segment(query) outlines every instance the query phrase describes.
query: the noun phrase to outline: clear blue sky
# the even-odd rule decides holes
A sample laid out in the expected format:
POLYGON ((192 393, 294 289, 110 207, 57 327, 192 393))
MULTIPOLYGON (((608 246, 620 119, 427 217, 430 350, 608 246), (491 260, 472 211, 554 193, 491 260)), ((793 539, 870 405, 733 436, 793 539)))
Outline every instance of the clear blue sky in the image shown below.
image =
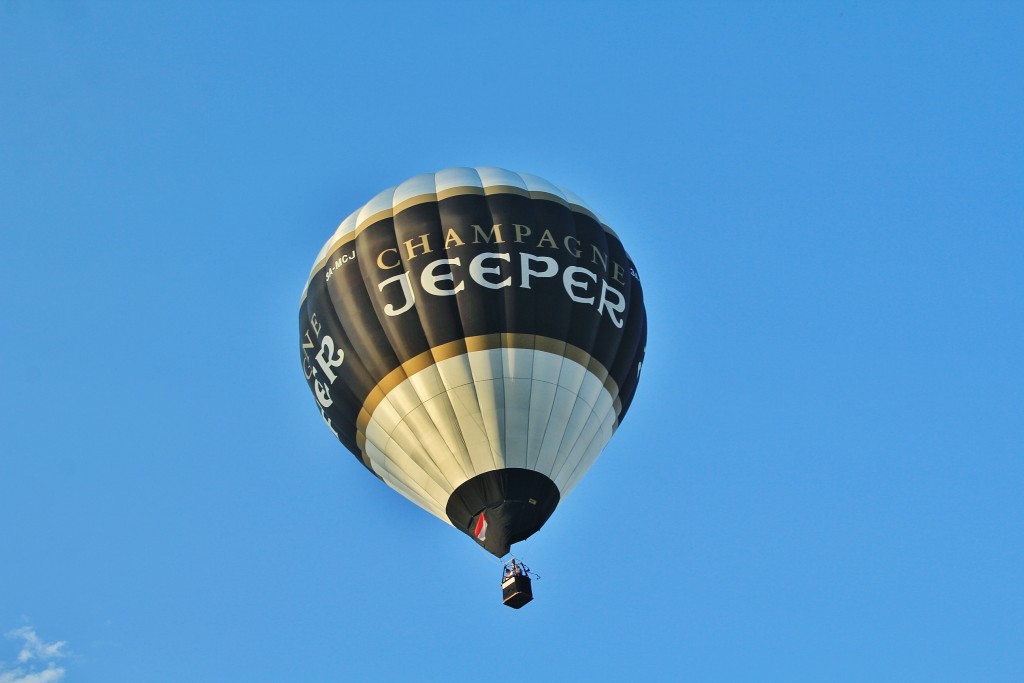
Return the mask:
POLYGON ((1024 681, 1024 9, 1019 3, 382 3, 0 2, 0 681, 7 683, 438 681, 515 676, 529 681, 1024 681), (314 257, 340 220, 379 191, 415 174, 457 165, 494 165, 541 175, 580 194, 614 226, 639 267, 648 303, 650 341, 638 398, 601 460, 522 553, 540 575, 534 603, 516 613, 499 605, 499 568, 486 552, 370 477, 325 429, 300 370, 296 306, 314 257))

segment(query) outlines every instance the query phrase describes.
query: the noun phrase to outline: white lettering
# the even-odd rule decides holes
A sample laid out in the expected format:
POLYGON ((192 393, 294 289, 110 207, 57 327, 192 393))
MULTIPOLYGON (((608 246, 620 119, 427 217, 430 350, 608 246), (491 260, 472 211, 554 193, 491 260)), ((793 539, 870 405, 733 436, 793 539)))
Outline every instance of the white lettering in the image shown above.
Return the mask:
POLYGON ((336 378, 332 368, 342 365, 344 358, 344 350, 338 349, 335 356, 335 346, 332 337, 325 335, 322 341, 322 345, 320 350, 316 357, 317 362, 325 373, 330 383, 334 382, 336 378))
POLYGON ((437 286, 437 283, 443 281, 449 281, 454 283, 454 275, 449 267, 448 273, 436 274, 435 272, 439 266, 462 265, 459 258, 452 259, 439 259, 430 263, 423 271, 421 278, 421 284, 424 290, 429 293, 438 296, 450 296, 455 294, 465 288, 465 283, 462 281, 448 289, 442 289, 437 286))
POLYGON ((414 294, 409 281, 408 273, 403 272, 382 281, 378 286, 379 291, 383 292, 386 286, 393 282, 400 282, 404 303, 400 308, 396 309, 393 304, 389 303, 384 306, 384 310, 385 314, 392 317, 400 315, 410 309, 414 303, 414 294))
POLYGON ((576 273, 582 274, 589 278, 591 281, 596 282, 597 278, 596 274, 589 270, 578 266, 571 266, 566 269, 563 274, 563 282, 566 292, 572 300, 578 303, 593 304, 595 300, 594 296, 589 297, 577 296, 572 289, 582 288, 585 292, 588 289, 589 283, 575 279, 576 273))
POLYGON ((553 258, 544 256, 534 256, 524 252, 520 254, 521 258, 521 288, 530 289, 530 276, 543 277, 553 277, 557 272, 558 268, 557 263, 553 258), (541 271, 535 271, 530 268, 530 262, 544 263, 546 267, 541 271))
POLYGON ((492 289, 498 289, 510 286, 512 277, 508 277, 499 282, 491 282, 485 279, 485 274, 489 274, 500 275, 500 266, 486 267, 482 265, 485 259, 499 259, 507 262, 511 261, 509 253, 500 253, 486 252, 478 255, 471 260, 469 267, 470 275, 473 281, 485 287, 492 289))
MULTIPOLYGON (((599 315, 607 315, 616 328, 623 328, 627 302, 623 293, 589 268, 573 265, 565 268, 561 275, 564 291, 573 302, 595 307, 599 315), (600 294, 595 288, 600 282, 600 294)), ((452 296, 466 289, 466 282, 459 270, 462 264, 460 258, 442 258, 428 263, 419 277, 419 283, 425 293, 435 296, 452 296)), ((513 286, 514 272, 500 263, 512 264, 512 253, 484 252, 473 257, 468 264, 469 279, 476 284, 492 290, 513 286)), ((519 288, 532 289, 536 279, 556 277, 559 273, 559 264, 554 258, 519 252, 519 288)), ((381 281, 377 288, 383 294, 391 283, 399 284, 393 290, 401 290, 396 303, 386 303, 383 310, 386 315, 394 317, 411 310, 415 303, 415 294, 409 273, 404 272, 381 281)), ((335 359, 333 341, 326 337, 317 359, 332 383, 335 375, 329 369, 341 364, 341 357, 335 359)))
POLYGON ((602 288, 600 302, 598 306, 598 313, 601 313, 607 307, 609 317, 615 326, 619 328, 623 328, 623 320, 615 314, 622 313, 625 309, 625 299, 622 293, 608 285, 606 281, 602 280, 602 288), (617 301, 614 303, 606 297, 610 293, 616 297, 617 301))
POLYGON ((325 408, 331 406, 333 403, 330 393, 329 387, 318 380, 315 380, 314 390, 318 403, 325 408))

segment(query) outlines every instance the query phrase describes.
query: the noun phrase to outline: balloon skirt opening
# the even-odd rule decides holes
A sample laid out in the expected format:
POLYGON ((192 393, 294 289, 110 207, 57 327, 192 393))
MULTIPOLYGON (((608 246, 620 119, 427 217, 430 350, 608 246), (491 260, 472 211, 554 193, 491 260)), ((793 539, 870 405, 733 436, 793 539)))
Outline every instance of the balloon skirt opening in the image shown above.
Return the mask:
POLYGON ((517 468, 507 468, 483 473, 466 481, 453 492, 446 506, 446 513, 453 526, 470 536, 487 550, 499 558, 509 553, 512 544, 526 539, 540 529, 554 511, 560 499, 558 488, 550 478, 533 470, 517 468))

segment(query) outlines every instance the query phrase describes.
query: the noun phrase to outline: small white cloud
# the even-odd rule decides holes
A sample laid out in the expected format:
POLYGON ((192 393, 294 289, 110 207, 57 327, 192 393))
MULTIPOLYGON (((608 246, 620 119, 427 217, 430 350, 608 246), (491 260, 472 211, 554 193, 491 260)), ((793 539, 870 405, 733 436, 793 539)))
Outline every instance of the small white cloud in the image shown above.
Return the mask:
POLYGON ((35 629, 30 626, 23 626, 7 633, 7 638, 21 638, 25 643, 18 654, 18 661, 24 663, 36 659, 45 662, 65 656, 61 649, 68 643, 60 639, 54 643, 45 643, 36 633, 35 629))
POLYGON ((62 680, 65 674, 65 669, 51 665, 45 669, 38 671, 27 671, 24 669, 16 669, 4 672, 0 672, 0 683, 57 683, 62 680))
POLYGON ((6 636, 11 639, 21 639, 23 643, 16 660, 21 666, 9 670, 0 661, 0 683, 57 683, 62 680, 66 672, 64 668, 58 666, 52 661, 65 656, 66 641, 58 641, 51 643, 44 642, 36 633, 33 627, 27 626, 7 632, 6 636))

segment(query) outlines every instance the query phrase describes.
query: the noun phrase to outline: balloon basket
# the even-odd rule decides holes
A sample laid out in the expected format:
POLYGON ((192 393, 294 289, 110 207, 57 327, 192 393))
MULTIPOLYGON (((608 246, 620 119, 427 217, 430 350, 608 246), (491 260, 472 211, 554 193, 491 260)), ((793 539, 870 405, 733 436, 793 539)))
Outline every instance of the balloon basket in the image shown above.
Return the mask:
POLYGON ((503 596, 503 604, 517 610, 533 599, 531 571, 527 566, 513 558, 510 562, 504 566, 501 585, 503 596))
POLYGON ((506 578, 502 583, 503 603, 511 608, 518 609, 530 602, 533 598, 531 580, 529 576, 525 575, 519 575, 506 578))

